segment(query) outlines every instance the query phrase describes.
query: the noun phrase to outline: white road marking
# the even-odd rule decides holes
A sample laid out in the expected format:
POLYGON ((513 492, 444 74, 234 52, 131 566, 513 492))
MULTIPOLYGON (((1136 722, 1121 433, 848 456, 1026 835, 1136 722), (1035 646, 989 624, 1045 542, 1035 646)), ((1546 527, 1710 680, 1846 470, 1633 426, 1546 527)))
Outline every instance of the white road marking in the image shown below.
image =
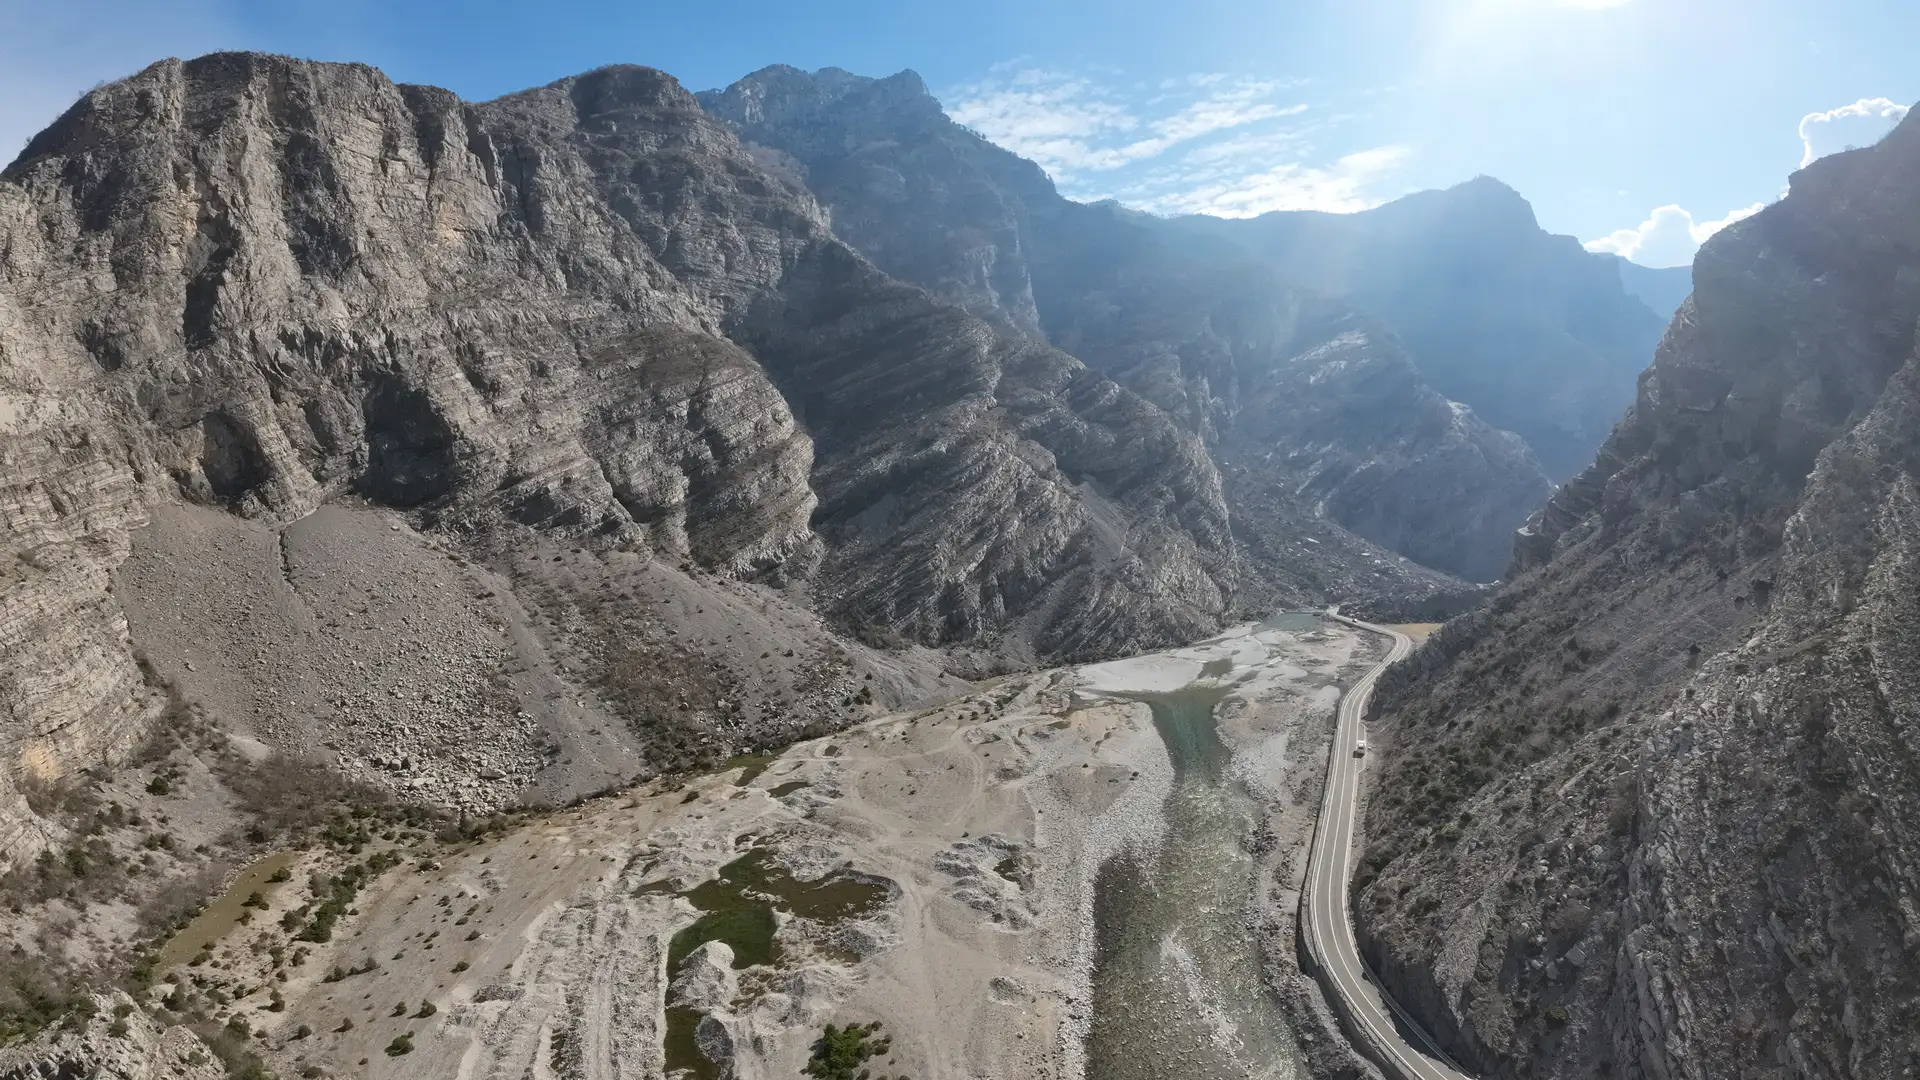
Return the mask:
POLYGON ((1304 909, 1308 946, 1350 1013, 1366 1031, 1371 1047, 1359 1047, 1402 1080, 1471 1080, 1386 993, 1369 979, 1357 948, 1347 897, 1360 770, 1367 759, 1354 757, 1368 700, 1379 674, 1412 651, 1411 639, 1397 631, 1337 615, 1337 608, 1328 615, 1351 626, 1392 637, 1391 652, 1353 686, 1340 702, 1323 803, 1311 856, 1304 909), (1412 1033, 1420 1046, 1401 1039, 1401 1028, 1412 1033))

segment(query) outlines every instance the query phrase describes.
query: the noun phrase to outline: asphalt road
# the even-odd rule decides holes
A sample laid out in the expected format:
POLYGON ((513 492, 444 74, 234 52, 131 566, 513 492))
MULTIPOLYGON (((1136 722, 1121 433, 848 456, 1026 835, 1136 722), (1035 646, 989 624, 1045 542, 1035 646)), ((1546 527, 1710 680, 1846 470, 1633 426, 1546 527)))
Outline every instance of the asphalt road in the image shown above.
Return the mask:
POLYGON ((1332 615, 1349 626, 1389 636, 1393 643, 1389 654, 1350 689, 1340 703, 1326 787, 1313 845, 1302 909, 1307 944, 1332 991, 1338 995, 1366 1045, 1358 1047, 1397 1080, 1470 1080, 1372 980, 1358 953, 1348 902, 1356 809, 1366 757, 1355 758, 1353 750, 1364 733, 1363 718, 1372 689, 1382 670, 1412 652, 1411 639, 1395 630, 1332 615))

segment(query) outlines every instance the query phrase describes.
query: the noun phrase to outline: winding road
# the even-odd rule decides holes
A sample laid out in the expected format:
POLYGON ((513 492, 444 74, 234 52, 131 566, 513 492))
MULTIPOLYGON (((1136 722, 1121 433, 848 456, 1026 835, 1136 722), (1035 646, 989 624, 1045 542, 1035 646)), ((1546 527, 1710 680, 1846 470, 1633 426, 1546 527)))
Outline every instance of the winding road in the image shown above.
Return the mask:
POLYGON ((1389 636, 1393 643, 1389 653, 1345 694, 1340 704, 1321 812, 1314 838, 1301 910, 1303 936, 1324 987, 1339 999, 1332 1002, 1358 1049, 1385 1069, 1392 1080, 1471 1080, 1372 979, 1359 955, 1348 903, 1355 819, 1365 758, 1353 754, 1364 730, 1363 716, 1376 680, 1386 668, 1411 653, 1412 640, 1395 630, 1339 616, 1336 608, 1329 616, 1357 629, 1389 636))

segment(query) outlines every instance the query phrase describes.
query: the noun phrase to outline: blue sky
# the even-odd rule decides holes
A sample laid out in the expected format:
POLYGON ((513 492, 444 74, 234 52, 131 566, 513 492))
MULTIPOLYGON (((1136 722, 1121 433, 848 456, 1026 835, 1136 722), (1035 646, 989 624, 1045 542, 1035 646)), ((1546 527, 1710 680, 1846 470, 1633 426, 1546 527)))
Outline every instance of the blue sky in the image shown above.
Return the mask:
POLYGON ((1806 156, 1874 140, 1920 95, 1910 42, 1920 39, 1920 4, 1890 0, 1171 0, 724 2, 415 2, 243 3, 209 0, 0 2, 0 157, 7 157, 86 88, 166 56, 242 47, 375 64, 399 80, 444 85, 470 98, 486 98, 615 61, 653 64, 704 90, 774 62, 879 75, 910 67, 920 72, 956 118, 1046 165, 1070 196, 1115 198, 1149 210, 1240 215, 1281 208, 1358 209, 1407 192, 1492 174, 1522 191, 1546 227, 1654 265, 1683 263, 1711 229, 1776 197, 1806 156))

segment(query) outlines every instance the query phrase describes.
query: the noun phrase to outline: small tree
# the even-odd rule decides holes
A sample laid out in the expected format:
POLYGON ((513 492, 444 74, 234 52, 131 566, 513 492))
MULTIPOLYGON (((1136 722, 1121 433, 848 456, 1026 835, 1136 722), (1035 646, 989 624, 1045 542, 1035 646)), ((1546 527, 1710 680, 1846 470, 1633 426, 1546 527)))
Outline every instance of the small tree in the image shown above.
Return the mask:
POLYGON ((853 1025, 841 1028, 828 1023, 819 1039, 814 1043, 810 1060, 804 1074, 817 1080, 858 1080, 868 1059, 886 1054, 890 1046, 890 1038, 871 1038, 882 1026, 877 1020, 865 1026, 853 1025))

